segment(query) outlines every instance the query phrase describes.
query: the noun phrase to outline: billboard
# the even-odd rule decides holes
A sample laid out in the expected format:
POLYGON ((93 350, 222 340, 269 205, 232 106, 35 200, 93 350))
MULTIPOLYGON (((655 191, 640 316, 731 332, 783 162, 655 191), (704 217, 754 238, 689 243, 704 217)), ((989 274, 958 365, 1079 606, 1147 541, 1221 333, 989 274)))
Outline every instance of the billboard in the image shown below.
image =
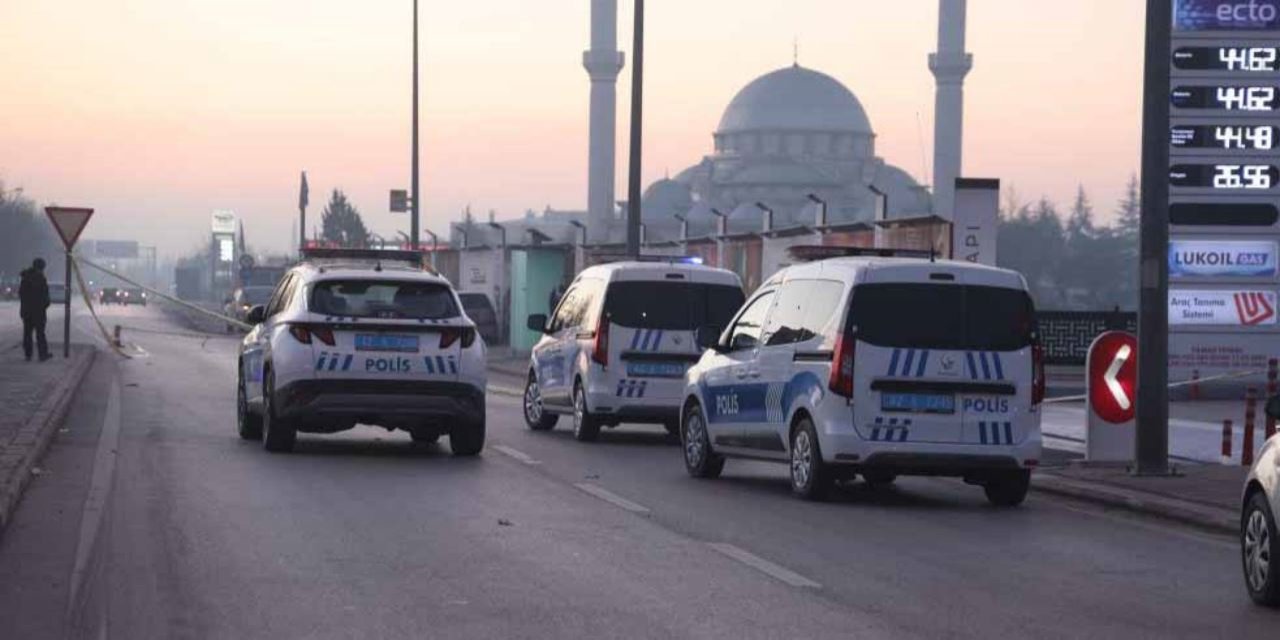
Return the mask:
POLYGON ((1209 240, 1179 240, 1170 241, 1168 258, 1170 277, 1201 277, 1210 278, 1249 277, 1274 278, 1277 274, 1277 256, 1280 252, 1280 245, 1275 241, 1209 240))
POLYGON ((1170 289, 1168 297, 1169 325, 1174 326, 1214 326, 1247 327, 1275 326, 1277 322, 1276 308, 1277 296, 1275 291, 1265 290, 1216 290, 1170 289))
POLYGON ((236 216, 234 212, 225 210, 218 210, 213 212, 211 220, 211 229, 213 234, 235 234, 236 230, 236 216))
POLYGON ((97 256, 106 258, 123 259, 133 259, 138 257, 138 243, 134 241, 100 240, 93 241, 93 253, 97 256))

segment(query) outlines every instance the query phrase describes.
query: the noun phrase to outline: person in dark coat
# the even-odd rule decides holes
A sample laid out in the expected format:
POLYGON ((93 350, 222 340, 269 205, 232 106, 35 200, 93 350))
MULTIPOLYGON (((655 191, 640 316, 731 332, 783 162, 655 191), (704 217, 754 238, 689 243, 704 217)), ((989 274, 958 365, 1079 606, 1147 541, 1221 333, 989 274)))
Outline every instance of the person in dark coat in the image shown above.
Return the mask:
POLYGON ((45 331, 47 320, 47 310, 51 303, 48 284, 44 272, 46 262, 38 257, 33 263, 32 267, 22 272, 19 290, 20 302, 20 314, 23 324, 23 347, 27 362, 33 358, 33 333, 40 361, 46 361, 52 357, 49 351, 45 331))

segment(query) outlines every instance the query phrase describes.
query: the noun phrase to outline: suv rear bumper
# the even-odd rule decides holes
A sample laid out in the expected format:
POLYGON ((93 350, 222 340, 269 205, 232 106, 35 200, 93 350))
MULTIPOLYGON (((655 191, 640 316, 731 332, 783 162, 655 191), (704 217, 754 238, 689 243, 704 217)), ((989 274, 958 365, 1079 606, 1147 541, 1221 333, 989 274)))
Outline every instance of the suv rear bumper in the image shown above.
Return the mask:
POLYGON ((380 380, 300 380, 292 382, 277 390, 275 398, 277 410, 282 418, 304 422, 357 422, 384 426, 438 420, 451 420, 469 424, 483 423, 485 412, 485 392, 481 389, 463 382, 380 380))
POLYGON ((822 444, 825 461, 843 467, 854 467, 860 470, 882 470, 904 475, 967 476, 984 471, 1028 469, 1038 467, 1042 454, 1042 442, 1040 434, 1036 432, 1019 444, 1008 446, 930 443, 891 443, 869 442, 855 435, 828 436, 822 444))

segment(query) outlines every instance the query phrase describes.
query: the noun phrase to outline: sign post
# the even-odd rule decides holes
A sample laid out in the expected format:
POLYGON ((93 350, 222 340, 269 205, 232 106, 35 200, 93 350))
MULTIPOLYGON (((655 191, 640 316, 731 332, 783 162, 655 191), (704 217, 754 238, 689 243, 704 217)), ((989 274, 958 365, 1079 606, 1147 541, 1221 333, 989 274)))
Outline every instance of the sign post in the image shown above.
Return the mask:
POLYGON ((73 208, 50 206, 45 209, 46 213, 63 243, 65 248, 65 283, 63 349, 64 358, 69 358, 70 352, 71 303, 72 295, 72 250, 94 212, 92 208, 73 208))
POLYGON ((1086 458, 1091 462, 1131 462, 1135 460, 1136 440, 1135 424, 1137 399, 1138 339, 1130 333, 1112 331, 1100 335, 1091 346, 1086 360, 1088 411, 1086 441, 1086 458))

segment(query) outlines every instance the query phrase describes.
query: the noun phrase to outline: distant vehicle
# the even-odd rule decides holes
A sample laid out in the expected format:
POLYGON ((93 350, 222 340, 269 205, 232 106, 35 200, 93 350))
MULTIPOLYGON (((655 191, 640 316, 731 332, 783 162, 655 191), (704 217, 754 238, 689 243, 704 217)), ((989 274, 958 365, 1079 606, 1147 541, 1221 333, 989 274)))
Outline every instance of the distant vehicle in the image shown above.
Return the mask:
POLYGON ((142 288, 128 288, 119 290, 118 297, 118 302, 123 305, 137 305, 146 306, 147 302, 147 293, 142 288))
POLYGON ((475 325, 463 314, 457 295, 446 279, 422 270, 419 253, 360 250, 307 250, 303 261, 287 273, 265 306, 252 307, 246 319, 255 326, 242 341, 239 359, 237 414, 239 437, 248 440, 261 439, 268 452, 292 451, 297 432, 334 433, 353 428, 358 423, 408 431, 415 442, 430 443, 447 434, 454 455, 475 456, 484 448, 487 375, 484 342, 478 339, 475 325))
POLYGON ((19 296, 19 291, 20 279, 15 277, 4 277, 0 279, 0 300, 16 300, 19 296))
POLYGON ((100 290, 98 298, 101 305, 113 304, 123 304, 121 297, 121 291, 119 288, 111 287, 105 287, 100 290))
POLYGON ((1033 304, 1023 277, 1015 272, 959 262, 873 257, 841 257, 787 267, 762 285, 688 374, 684 393, 681 435, 687 472, 696 478, 718 478, 728 456, 789 463, 792 492, 805 499, 822 499, 835 482, 861 475, 871 486, 891 484, 899 475, 953 476, 983 487, 991 504, 1014 507, 1026 499, 1032 470, 1040 463, 1042 444, 1040 407, 1045 391, 1043 357, 1035 329, 1033 304))
MULTIPOLYGON (((1280 555, 1280 531, 1277 527, 1276 513, 1280 513, 1280 435, 1275 435, 1265 442, 1246 480, 1242 502, 1241 529, 1241 543, 1242 563, 1246 588, 1251 598, 1258 604, 1271 607, 1280 607, 1280 575, 1277 571, 1277 559, 1280 555)), ((1280 419, 1280 395, 1268 400, 1266 412, 1269 417, 1280 419)))
POLYGON ((575 439, 593 442, 603 427, 614 427, 624 422, 661 424, 674 436, 678 431, 685 372, 701 355, 698 336, 709 332, 718 335, 744 299, 741 282, 734 272, 689 263, 665 261, 605 264, 585 269, 570 285, 550 318, 540 314, 528 317, 527 326, 543 335, 532 351, 523 402, 526 425, 539 432, 554 428, 560 414, 572 415, 575 439))
POLYGON ((487 295, 482 293, 458 293, 465 314, 475 323, 480 334, 485 343, 491 346, 503 343, 500 336, 496 313, 487 295))
POLYGON ((64 284, 51 283, 47 286, 49 287, 50 303, 63 304, 67 302, 68 291, 64 284))

